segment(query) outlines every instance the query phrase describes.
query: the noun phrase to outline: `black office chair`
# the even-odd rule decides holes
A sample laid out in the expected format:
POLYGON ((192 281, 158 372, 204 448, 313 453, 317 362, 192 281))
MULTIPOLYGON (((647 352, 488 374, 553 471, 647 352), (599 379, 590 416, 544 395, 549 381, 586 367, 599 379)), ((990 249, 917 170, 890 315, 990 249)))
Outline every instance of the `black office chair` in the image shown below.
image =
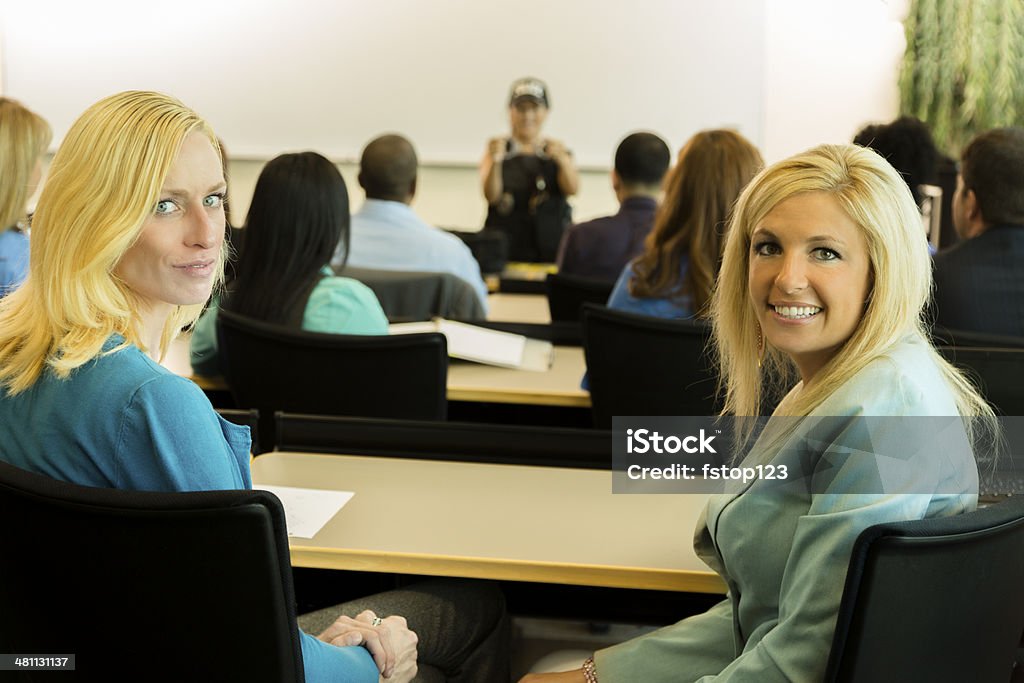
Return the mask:
POLYGON ((1024 498, 1011 498, 999 504, 959 516, 874 525, 862 532, 854 547, 825 678, 826 683, 860 683, 866 681, 926 681, 930 683, 962 683, 966 681, 1009 681, 1024 627, 1024 498))
POLYGON ((1021 380, 1024 375, 1024 349, 944 347, 938 347, 939 352, 950 362, 964 370, 975 380, 983 396, 1003 415, 1020 416, 1024 415, 1024 384, 1021 380))
POLYGON ((999 335, 954 329, 936 325, 931 330, 933 343, 940 346, 990 348, 1024 348, 1024 337, 1018 337, 999 335))
POLYGON ((482 273, 487 274, 497 274, 502 272, 508 260, 507 255, 508 251, 507 236, 501 229, 487 228, 474 232, 461 231, 443 228, 458 237, 468 246, 479 265, 482 273))
POLYGON ((715 399, 717 381, 707 351, 710 329, 705 323, 689 320, 669 320, 640 315, 588 304, 583 308, 583 340, 595 427, 611 428, 613 415, 709 416, 718 414, 720 408, 715 399))
POLYGON ((225 378, 238 406, 260 410, 260 439, 266 449, 273 443, 273 412, 279 410, 306 413, 414 419, 445 419, 447 412, 446 388, 448 361, 446 341, 443 335, 436 333, 385 336, 333 335, 294 330, 252 320, 222 309, 218 316, 218 338, 225 378))
POLYGON ((541 279, 531 279, 520 277, 513 275, 505 275, 503 274, 499 276, 498 292, 502 293, 511 294, 526 294, 531 295, 546 296, 547 290, 547 286, 545 280, 541 279))
POLYGON ((478 293, 471 284, 451 273, 399 271, 346 267, 340 274, 360 281, 373 291, 390 322, 426 321, 435 317, 456 318, 473 322, 484 319, 486 314, 478 293))
POLYGON ((607 303, 614 286, 614 282, 570 275, 554 273, 547 275, 546 286, 551 321, 577 321, 581 319, 583 304, 590 303, 603 306, 607 303))
POLYGON ((603 469, 611 467, 612 432, 603 430, 492 424, 418 421, 303 415, 278 412, 276 430, 279 450, 489 463, 603 469))
MULTIPOLYGON (((76 654, 76 680, 300 682, 305 680, 296 620, 284 510, 275 495, 259 491, 224 491, 185 493, 155 493, 85 487, 50 479, 0 462, 0 504, 4 520, 0 570, 0 652, 30 654, 76 654)), ((28 673, 21 679, 8 670, 2 680, 34 680, 28 673)))

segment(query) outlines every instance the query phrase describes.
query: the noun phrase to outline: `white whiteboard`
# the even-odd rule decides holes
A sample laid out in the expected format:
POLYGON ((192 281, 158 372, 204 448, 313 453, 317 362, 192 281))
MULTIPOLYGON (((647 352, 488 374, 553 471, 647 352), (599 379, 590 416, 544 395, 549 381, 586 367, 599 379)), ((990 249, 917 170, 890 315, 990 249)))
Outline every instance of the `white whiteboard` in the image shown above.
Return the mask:
POLYGON ((661 134, 675 151, 697 129, 734 126, 758 145, 763 138, 765 0, 584 0, 177 0, 153 3, 137 0, 5 2, 2 39, 3 94, 19 99, 52 122, 57 143, 73 121, 89 104, 111 93, 130 88, 160 90, 175 95, 209 119, 234 157, 264 159, 289 150, 314 149, 336 160, 356 159, 367 141, 382 132, 400 132, 412 140, 423 163, 476 164, 489 137, 508 133, 507 90, 514 78, 530 74, 548 81, 552 106, 544 134, 566 141, 582 167, 610 167, 615 144, 628 132, 644 128, 661 134))

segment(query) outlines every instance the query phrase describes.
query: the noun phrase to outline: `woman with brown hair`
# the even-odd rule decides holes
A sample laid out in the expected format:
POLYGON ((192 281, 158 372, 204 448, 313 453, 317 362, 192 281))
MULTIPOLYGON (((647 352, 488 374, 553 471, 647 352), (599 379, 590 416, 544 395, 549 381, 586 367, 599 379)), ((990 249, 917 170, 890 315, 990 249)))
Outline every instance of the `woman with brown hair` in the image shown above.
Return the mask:
POLYGON ((608 301, 608 307, 664 318, 686 318, 702 315, 709 299, 719 267, 727 220, 737 197, 764 163, 757 149, 741 135, 731 130, 711 130, 697 133, 680 150, 678 161, 666 180, 666 196, 655 218, 654 226, 646 239, 643 253, 624 268, 608 301))

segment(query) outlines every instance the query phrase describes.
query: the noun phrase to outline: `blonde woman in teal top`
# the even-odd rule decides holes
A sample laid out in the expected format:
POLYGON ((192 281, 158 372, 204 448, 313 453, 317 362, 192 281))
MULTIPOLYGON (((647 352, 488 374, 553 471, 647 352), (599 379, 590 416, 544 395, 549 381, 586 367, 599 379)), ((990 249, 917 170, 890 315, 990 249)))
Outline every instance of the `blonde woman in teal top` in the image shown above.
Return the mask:
MULTIPOLYGON (((250 488, 248 429, 222 421, 196 386, 156 364, 178 331, 195 320, 223 272, 224 203, 226 188, 215 135, 204 119, 175 99, 153 92, 124 92, 94 104, 71 127, 55 157, 35 213, 28 276, 24 284, 0 301, 0 459, 23 469, 82 485, 153 491, 184 491, 250 488)), ((411 680, 416 670, 416 639, 402 621, 385 621, 376 627, 366 622, 351 623, 370 648, 348 646, 336 628, 316 636, 300 633, 306 683, 377 683, 383 668, 398 683, 411 680), (380 648, 379 629, 385 627, 392 646, 390 654, 380 648)))
POLYGON ((314 151, 278 156, 265 166, 257 182, 246 222, 244 246, 237 267, 237 276, 228 286, 228 292, 206 312, 197 324, 191 342, 191 358, 194 372, 210 375, 220 374, 216 337, 216 314, 220 306, 257 320, 324 333, 382 335, 388 332, 388 321, 373 292, 357 280, 334 276, 328 264, 339 244, 348 253, 350 217, 346 184, 334 164, 314 151))

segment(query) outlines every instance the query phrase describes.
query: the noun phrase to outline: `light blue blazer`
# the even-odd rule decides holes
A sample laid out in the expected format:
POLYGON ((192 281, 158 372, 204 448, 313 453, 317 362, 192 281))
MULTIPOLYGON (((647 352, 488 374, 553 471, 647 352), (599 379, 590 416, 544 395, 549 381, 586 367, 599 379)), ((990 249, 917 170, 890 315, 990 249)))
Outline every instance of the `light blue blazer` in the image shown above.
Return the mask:
POLYGON ((918 427, 912 437, 900 429, 867 428, 862 416, 957 416, 954 400, 922 339, 907 339, 882 357, 873 361, 805 418, 794 418, 782 435, 769 427, 756 441, 743 463, 786 464, 797 482, 784 486, 759 480, 738 493, 715 495, 708 503, 694 535, 697 554, 725 580, 729 588, 727 599, 703 614, 595 654, 596 670, 601 683, 647 682, 760 683, 821 681, 831 646, 836 617, 854 541, 863 529, 878 523, 959 514, 977 507, 978 471, 960 419, 896 421, 918 427), (918 438, 939 422, 944 428, 932 438, 918 438))

